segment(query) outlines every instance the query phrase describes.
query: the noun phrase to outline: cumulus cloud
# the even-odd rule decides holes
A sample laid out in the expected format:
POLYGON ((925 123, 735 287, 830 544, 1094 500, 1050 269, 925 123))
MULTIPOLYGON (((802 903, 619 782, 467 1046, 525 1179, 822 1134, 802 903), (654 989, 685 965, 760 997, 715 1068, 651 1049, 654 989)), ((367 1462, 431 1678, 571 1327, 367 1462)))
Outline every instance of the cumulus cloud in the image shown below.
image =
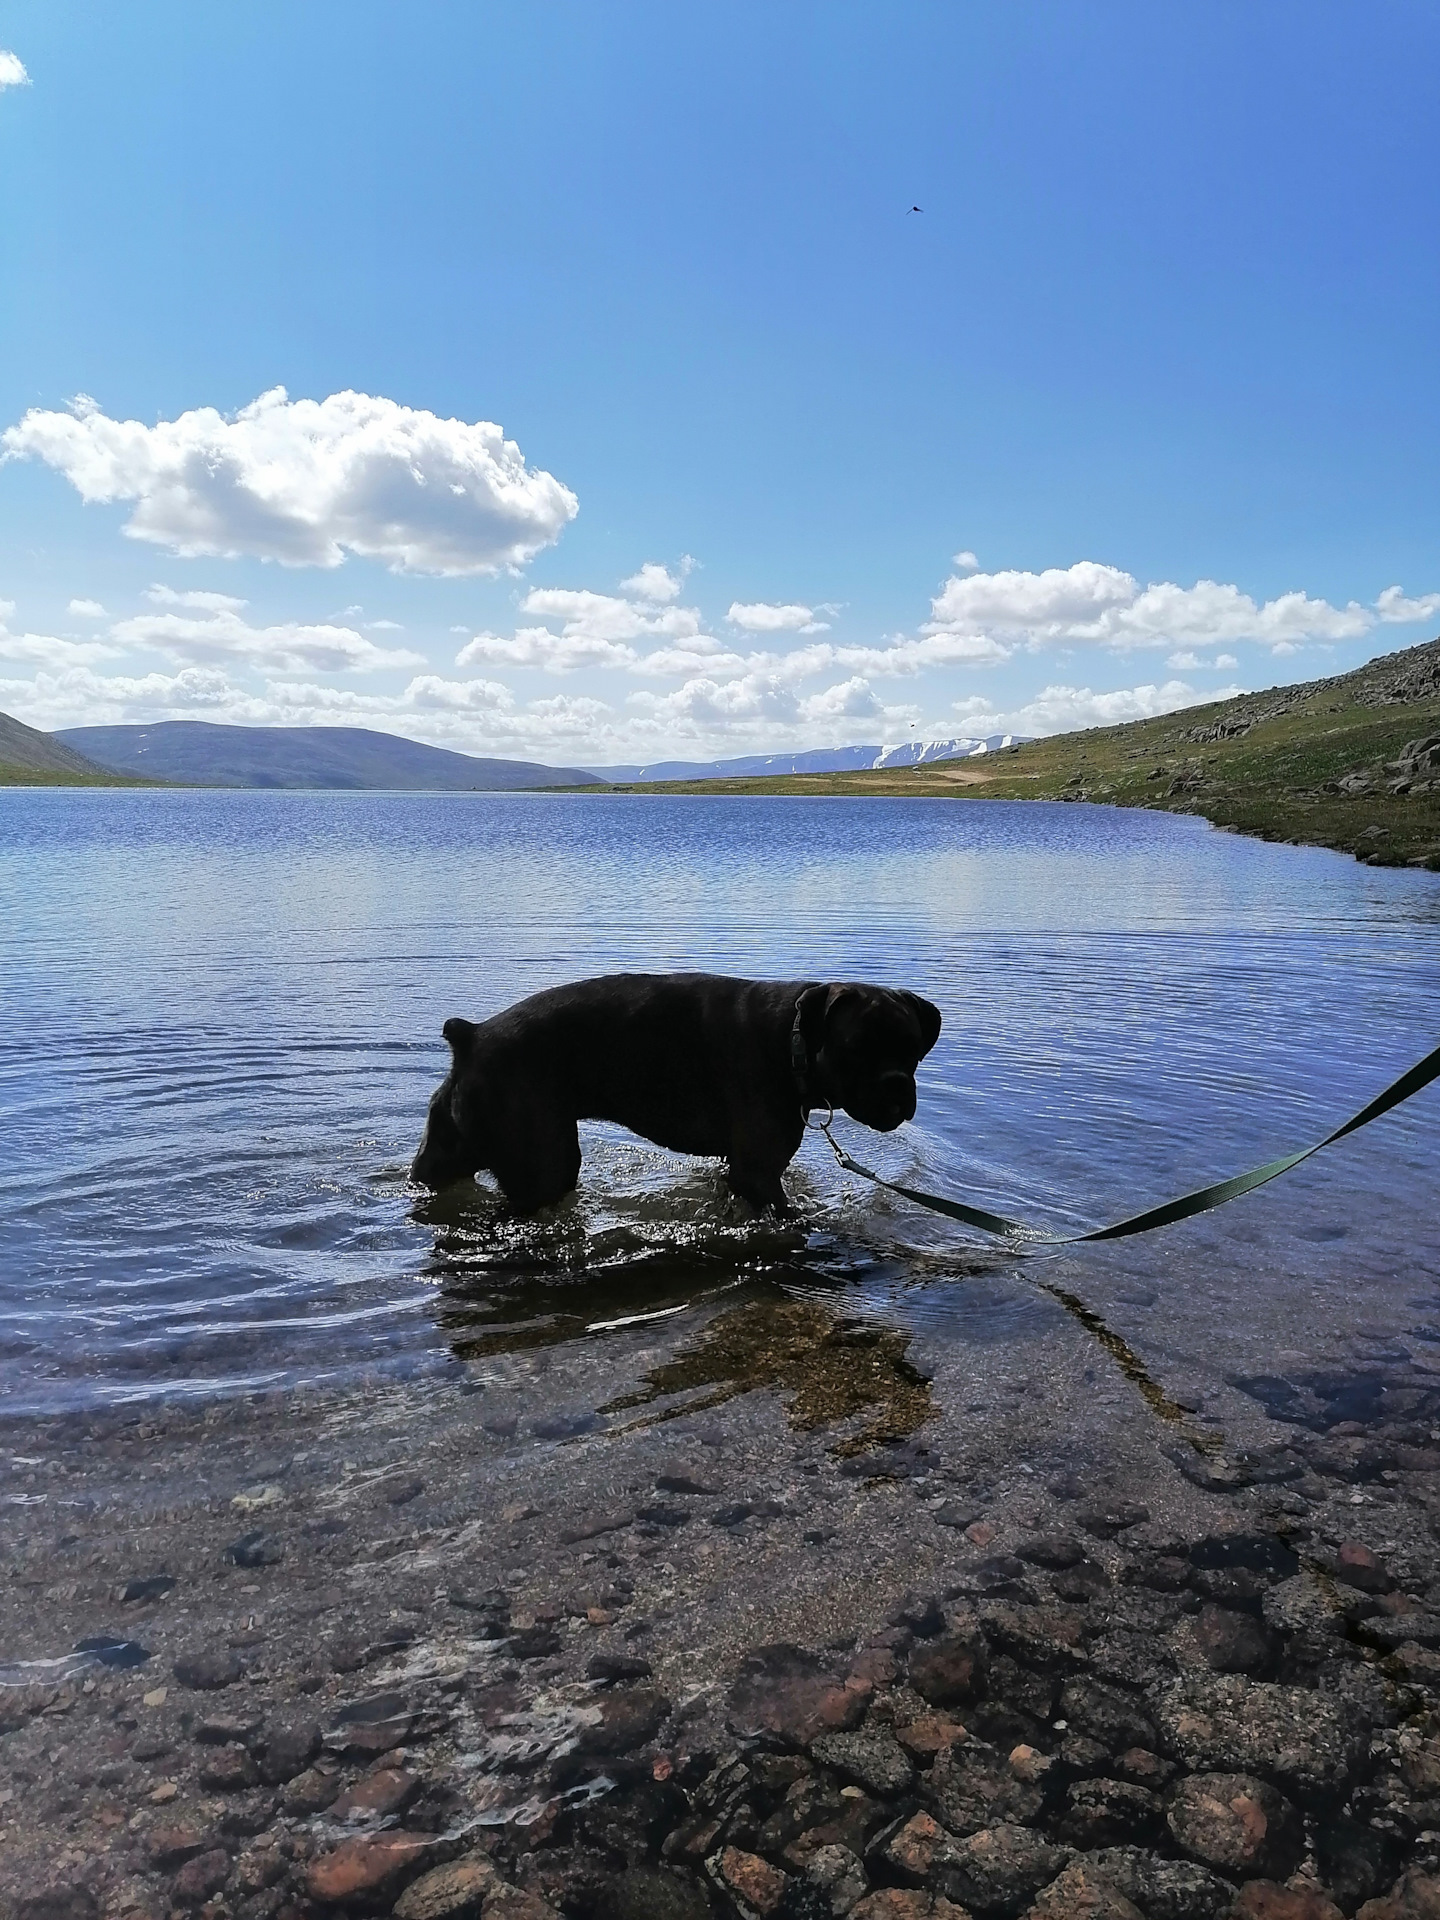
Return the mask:
MULTIPOLYGON (((423 656, 406 650, 386 649, 348 627, 327 624, 311 625, 291 622, 262 627, 250 626, 233 608, 240 601, 196 617, 183 614, 143 614, 115 623, 111 636, 124 647, 154 650, 191 665, 241 663, 269 672, 364 672, 424 665, 423 656)), ((195 596, 203 601, 224 596, 195 596)))
POLYGON ((521 566, 556 539, 579 509, 575 495, 550 473, 528 467, 518 446, 491 422, 467 423, 353 391, 294 401, 278 386, 229 418, 212 408, 195 409, 153 427, 107 417, 93 400, 80 395, 67 413, 33 409, 0 437, 6 459, 36 457, 63 474, 87 502, 135 502, 125 533, 187 557, 248 555, 292 566, 338 567, 349 552, 381 560, 394 571, 449 575, 485 574, 521 566))
POLYGON ((952 704, 967 732, 983 735, 1000 732, 1037 736, 1152 718, 1187 707, 1231 698, 1246 690, 1236 685, 1201 691, 1179 679, 1160 684, 1150 684, 1096 694, 1090 688, 1056 684, 1047 686, 1032 700, 1007 712, 975 695, 952 704))
POLYGON ((646 562, 632 575, 621 582, 622 591, 640 599, 663 604, 671 602, 678 598, 685 580, 696 564, 691 556, 685 555, 674 572, 660 563, 646 562))
POLYGON ((536 668, 556 674, 588 668, 647 668, 656 655, 642 656, 632 643, 640 639, 679 642, 693 659, 724 648, 702 633, 698 611, 668 603, 653 578, 636 588, 643 576, 664 572, 650 562, 622 586, 634 590, 631 597, 575 589, 541 588, 529 590, 520 603, 522 612, 558 624, 559 633, 544 625, 522 627, 512 637, 483 633, 474 636, 455 656, 460 667, 488 664, 536 668))
POLYGON ((1203 579, 1188 588, 1167 581, 1144 586, 1124 569, 1083 560, 1071 566, 1035 572, 1013 570, 952 576, 934 599, 925 632, 986 637, 1011 652, 1060 645, 1100 645, 1115 651, 1164 646, 1183 648, 1244 641, 1295 648, 1308 641, 1336 642, 1364 637, 1381 621, 1417 620, 1440 608, 1440 594, 1407 601, 1399 588, 1388 588, 1371 608, 1352 601, 1340 608, 1296 590, 1260 603, 1234 585, 1203 579))
POLYGON ((118 657, 121 650, 104 642, 79 642, 59 636, 11 633, 0 621, 0 660, 53 668, 72 666, 87 666, 118 657))
POLYGON ((68 604, 68 611, 73 615, 84 618, 97 619, 108 617, 105 607, 96 600, 83 598, 72 598, 68 604))
POLYGON ((735 603, 731 604, 726 617, 729 622, 749 632, 773 632, 796 631, 804 634, 828 630, 829 623, 815 619, 815 611, 804 605, 789 603, 735 603))
POLYGON ((29 85, 30 81, 28 73, 19 57, 11 51, 0 49, 0 91, 10 88, 29 85))
POLYGON ((227 612, 240 613, 248 604, 247 600, 217 592, 196 590, 178 591, 157 582, 147 589, 146 598, 157 604, 201 610, 212 613, 227 612))
POLYGON ((978 569, 979 564, 976 554, 969 550, 963 550, 952 556, 952 564, 963 571, 974 571, 978 569))

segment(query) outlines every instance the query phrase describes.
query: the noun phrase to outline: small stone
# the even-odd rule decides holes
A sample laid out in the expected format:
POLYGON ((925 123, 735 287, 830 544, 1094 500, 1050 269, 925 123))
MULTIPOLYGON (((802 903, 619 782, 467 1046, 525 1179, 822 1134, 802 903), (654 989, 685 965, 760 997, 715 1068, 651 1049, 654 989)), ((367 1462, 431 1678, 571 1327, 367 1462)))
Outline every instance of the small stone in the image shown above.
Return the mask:
POLYGON ((231 1506, 239 1511, 255 1511, 281 1504, 284 1498, 282 1489, 276 1484, 263 1484, 236 1494, 231 1501, 231 1506))
POLYGON ((234 1743, 248 1745, 262 1725, 259 1716, 246 1716, 207 1712, 193 1728, 193 1737, 198 1744, 222 1746, 234 1743))
POLYGON ((396 1830, 347 1841, 310 1863, 304 1880, 309 1897, 326 1905, 376 1900, 395 1889, 423 1864, 427 1852, 435 1846, 434 1835, 396 1830))
POLYGON ((259 1783, 259 1771, 255 1762, 243 1746, 232 1745, 218 1748, 202 1766, 199 1777, 201 1788, 215 1792, 235 1792, 245 1790, 259 1783))
POLYGON ((921 1797, 950 1832, 959 1835, 973 1834, 985 1828, 1005 1824, 1024 1825, 1036 1819, 1045 1797, 1039 1782, 1018 1778, 999 1751, 975 1740, 953 1747, 937 1758, 929 1774, 922 1777, 921 1797))
POLYGON ((1199 1771, 1251 1773, 1272 1778, 1300 1797, 1343 1798, 1369 1754, 1369 1718, 1365 1711, 1343 1696, 1226 1676, 1196 1674, 1161 1692, 1157 1709, 1163 1751, 1199 1771))
POLYGON ((366 1774, 331 1804, 330 1812, 332 1820, 350 1822, 382 1819, 400 1812, 416 1797, 420 1784, 416 1776, 402 1769, 380 1767, 366 1774))
POLYGON ((1099 1875, 1088 1862, 1074 1862, 1041 1891, 1030 1911, 1029 1920, 1146 1920, 1146 1916, 1110 1882, 1099 1875))
POLYGON ((230 1858, 222 1849, 214 1849, 195 1856, 182 1866, 172 1882, 172 1892, 179 1905, 197 1908, 224 1888, 230 1876, 230 1858))
POLYGON ((146 1692, 142 1697, 142 1704, 148 1708, 154 1709, 163 1706, 168 1696, 168 1688, 164 1686, 146 1692))
MULTIPOLYGON (((711 1907, 702 1884, 692 1877, 663 1867, 631 1865, 604 1885, 594 1903, 595 1920, 709 1920, 711 1907)), ((397 1920, 407 1920, 396 1907, 397 1920)))
POLYGON ((385 1503, 393 1508, 409 1504, 423 1493, 425 1483, 418 1479, 404 1479, 382 1483, 380 1491, 385 1503))
POLYGON ((713 1496, 718 1489, 687 1474, 675 1473, 664 1473, 657 1476, 654 1483, 658 1491, 685 1496, 713 1496))
POLYGON ((1195 1646, 1208 1666, 1215 1672, 1244 1674, 1258 1677, 1274 1663, 1276 1649, 1272 1634, 1252 1615, 1207 1603, 1201 1610, 1193 1629, 1195 1646))
POLYGON ((1200 1773, 1182 1780, 1173 1792, 1167 1818, 1171 1834, 1182 1851, 1214 1870, 1238 1878, 1288 1876, 1298 1863, 1304 1844, 1303 1821, 1293 1805, 1270 1784, 1248 1775, 1231 1773, 1200 1773))
POLYGON ((285 1794, 283 1804, 287 1812, 300 1815, 314 1814, 330 1806, 340 1792, 341 1782, 339 1774, 320 1769, 308 1768, 290 1781, 285 1794))
POLYGON ((318 1722, 304 1721, 269 1728, 260 1755, 261 1778, 269 1785, 282 1785, 302 1773, 321 1750, 322 1736, 318 1722))
POLYGON ((1072 1536, 1061 1533, 1044 1533, 1023 1540, 1014 1548, 1018 1557, 1030 1564, 1058 1571, 1073 1567, 1086 1558, 1085 1550, 1081 1543, 1072 1536))
POLYGON ((182 1656, 174 1662, 172 1670, 176 1679, 184 1686, 193 1690, 217 1690, 231 1685, 241 1677, 243 1669, 239 1656, 231 1649, 202 1651, 182 1656))
POLYGON ((1173 1776, 1176 1770, 1173 1764, 1143 1747, 1133 1746, 1121 1753, 1114 1764, 1119 1776, 1156 1792, 1163 1790, 1173 1776))
POLYGON ((884 1888, 864 1897, 851 1910, 851 1920, 932 1920, 936 1907, 944 1907, 952 1915, 960 1912, 943 1900, 935 1901, 928 1892, 921 1889, 884 1888))
POLYGON ((979 1517, 978 1510, 972 1506, 946 1501, 931 1510, 931 1517, 937 1524, 962 1531, 966 1530, 976 1523, 979 1517))
POLYGON ((955 1845, 937 1878, 945 1895, 983 1916, 1021 1913, 1040 1890, 1054 1880, 1069 1862, 1069 1849, 1054 1845, 1026 1826, 1000 1825, 980 1831, 955 1845))
POLYGON ((1135 1847, 1105 1849, 1088 1858, 1096 1874, 1112 1884, 1151 1920, 1221 1920, 1229 1914, 1234 1895, 1231 1884, 1194 1861, 1162 1859, 1148 1850, 1135 1847))
POLYGON ((977 1521, 964 1528, 965 1536, 973 1545, 982 1550, 990 1545, 996 1537, 996 1529, 985 1521, 977 1521))
POLYGON ((146 1850, 150 1864, 163 1871, 173 1870, 195 1856, 208 1850, 211 1836, 200 1829, 187 1824, 153 1828, 145 1838, 146 1850))
POLYGON ((1052 1757, 1041 1752, 1027 1744, 1023 1743, 1016 1746, 1008 1756, 1008 1765, 1016 1778, 1028 1784, 1037 1784, 1043 1782, 1053 1770, 1055 1763, 1052 1757))
POLYGON ((649 1662, 640 1657, 604 1652, 594 1654, 586 1666, 587 1678, 607 1684, 649 1678, 654 1670, 649 1662))
POLYGON ((988 1645, 979 1625, 975 1623, 951 1631, 919 1645, 911 1653, 909 1661, 910 1685, 931 1705, 945 1706, 972 1701, 983 1692, 988 1659, 988 1645))
POLYGON ((598 1755, 617 1755, 631 1752, 655 1739, 670 1714, 670 1701, 652 1689, 635 1687, 611 1692, 598 1699, 591 1710, 598 1717, 581 1731, 578 1744, 581 1752, 598 1755))
MULTIPOLYGON (((556 1910, 547 1902, 535 1894, 499 1881, 487 1898, 483 1910, 484 1920, 559 1920, 556 1910)), ((533 1838, 536 1830, 530 1828, 525 1831, 533 1838)))
POLYGON ((728 1716, 733 1730, 745 1737, 766 1732, 794 1747, 805 1747, 821 1733, 848 1730, 863 1717, 872 1689, 863 1683, 851 1685, 837 1678, 815 1655, 786 1642, 754 1649, 746 1658, 728 1698, 728 1716))
POLYGON ((238 1568, 255 1569, 280 1563, 284 1557, 283 1542, 275 1535, 263 1530, 254 1530, 241 1536, 227 1546, 224 1553, 225 1559, 238 1568))
POLYGON ((1322 1892, 1316 1889, 1295 1890, 1271 1880, 1252 1880, 1242 1887, 1232 1910, 1231 1920, 1345 1920, 1342 1910, 1322 1892))
POLYGON ((288 1865, 285 1855, 274 1845, 263 1845, 245 1852, 236 1860, 232 1883, 234 1891, 242 1896, 262 1892, 284 1878, 288 1865))
POLYGON ((868 1883, 860 1860, 850 1848, 838 1844, 820 1847, 811 1856, 805 1871, 805 1881, 824 1896, 825 1905, 835 1920, 842 1920, 868 1891, 868 1883))
POLYGON ((179 1791, 178 1784, 173 1780, 165 1780, 158 1784, 151 1792, 148 1797, 152 1804, 166 1804, 174 1800, 177 1796, 179 1791))
POLYGON ((844 1778, 883 1798, 893 1797, 907 1790, 913 1777, 912 1762, 889 1729, 872 1725, 857 1730, 823 1735, 813 1741, 810 1750, 813 1757, 836 1771, 844 1778))
POLYGON ((752 1911, 764 1917, 774 1913, 779 1906, 789 1883, 789 1877, 759 1856, 733 1847, 725 1847, 712 1865, 713 1875, 724 1890, 736 1898, 752 1911))
POLYGON ((959 1722, 938 1713, 921 1716, 908 1724, 895 1729, 896 1737, 903 1748, 919 1764, 926 1765, 940 1753, 968 1737, 966 1728, 959 1722))
POLYGON ((1076 1509, 1075 1520, 1079 1526, 1094 1537, 1107 1540, 1132 1527, 1149 1522, 1150 1510, 1142 1505, 1118 1501, 1098 1501, 1076 1509))
POLYGON ((1154 1749, 1158 1743, 1158 1733, 1143 1701, 1124 1689, 1087 1676, 1078 1676, 1067 1681, 1060 1695, 1059 1713, 1069 1727, 1099 1742, 1110 1752, 1138 1746, 1154 1749))
POLYGON ((163 1597, 177 1585, 176 1577, 163 1574, 129 1580, 120 1595, 123 1604, 141 1604, 148 1603, 163 1597))
POLYGON ((1396 1883, 1387 1897, 1368 1901, 1359 1910, 1355 1920, 1440 1920, 1440 1878, 1417 1870, 1412 1870, 1396 1883))
POLYGON ((500 1885, 496 1869, 485 1855, 474 1856, 434 1868, 410 1884, 393 1908, 394 1920, 477 1920, 485 1900, 500 1885))
POLYGON ((916 1814, 885 1842, 881 1855, 889 1869, 902 1881, 919 1886, 929 1881, 936 1861, 951 1845, 950 1837, 942 1826, 928 1813, 922 1812, 916 1814))
POLYGON ((1087 1851, 1125 1843, 1145 1843, 1158 1834, 1162 1826, 1163 1806, 1157 1795, 1140 1785, 1110 1778, 1088 1778, 1070 1784, 1063 1814, 1055 1830, 1060 1838, 1087 1851))
POLYGON ((1354 1541, 1344 1541, 1337 1552, 1334 1574, 1335 1580, 1360 1591, 1376 1595, 1389 1593, 1394 1587, 1394 1581, 1377 1556, 1362 1544, 1354 1541))
POLYGON ((1056 1574, 1052 1580, 1052 1588, 1058 1598, 1070 1604, 1086 1604, 1110 1590, 1112 1585, 1109 1574, 1099 1562, 1086 1558, 1072 1568, 1056 1574))
POLYGON ((587 1515, 559 1532, 560 1544, 575 1544, 628 1528, 634 1524, 637 1516, 635 1508, 625 1508, 587 1515))

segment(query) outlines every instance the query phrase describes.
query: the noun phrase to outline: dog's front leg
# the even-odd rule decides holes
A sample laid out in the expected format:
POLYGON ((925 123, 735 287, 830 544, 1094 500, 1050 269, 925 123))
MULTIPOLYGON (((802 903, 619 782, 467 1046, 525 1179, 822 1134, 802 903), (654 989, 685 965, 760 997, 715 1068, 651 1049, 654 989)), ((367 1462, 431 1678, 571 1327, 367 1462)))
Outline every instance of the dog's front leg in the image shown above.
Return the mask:
POLYGON ((792 1217, 797 1210, 790 1203, 778 1171, 758 1168, 754 1165, 738 1164, 732 1160, 727 1162, 726 1175, 730 1189, 760 1213, 771 1212, 782 1219, 792 1217))

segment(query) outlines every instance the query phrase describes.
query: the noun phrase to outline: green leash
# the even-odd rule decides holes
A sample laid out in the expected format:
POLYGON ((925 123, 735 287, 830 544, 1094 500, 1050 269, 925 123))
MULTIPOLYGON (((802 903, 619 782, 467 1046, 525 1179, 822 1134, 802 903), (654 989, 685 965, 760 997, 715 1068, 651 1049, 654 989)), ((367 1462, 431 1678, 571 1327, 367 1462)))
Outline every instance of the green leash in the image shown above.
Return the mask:
POLYGON ((1440 1049, 1439 1045, 1359 1112, 1315 1145, 1274 1160, 1241 1175, 1192 1192, 1105 1227, 1078 1234, 1062 1235, 1031 1227, 992 1212, 883 1178, 845 1153, 831 1133, 832 1114, 818 1124, 843 1168, 919 1205, 991 1235, 1029 1243, 1057 1246, 1122 1238, 1153 1230, 1220 1206, 1271 1181, 1410 1098, 1440 1076, 1440 1049))

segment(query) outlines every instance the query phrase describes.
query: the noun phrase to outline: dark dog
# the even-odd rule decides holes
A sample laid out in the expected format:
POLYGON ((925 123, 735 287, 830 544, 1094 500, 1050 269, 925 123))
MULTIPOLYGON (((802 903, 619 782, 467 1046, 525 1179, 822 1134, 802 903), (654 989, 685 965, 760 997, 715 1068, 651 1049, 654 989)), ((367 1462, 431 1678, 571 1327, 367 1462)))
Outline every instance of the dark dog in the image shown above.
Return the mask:
POLYGON ((452 1052, 452 1069, 431 1099, 425 1131, 411 1170, 413 1180, 436 1189, 488 1169, 515 1208, 524 1213, 557 1201, 576 1187, 581 1162, 577 1120, 613 1121, 670 1150, 725 1159, 731 1188, 757 1208, 790 1212, 780 1177, 802 1141, 805 1117, 813 1107, 834 1106, 877 1131, 891 1131, 913 1116, 916 1104, 915 1069, 937 1040, 942 1018, 934 1005, 912 993, 861 983, 757 982, 703 974, 621 974, 574 983, 539 993, 481 1024, 450 1018, 442 1030, 452 1052))

